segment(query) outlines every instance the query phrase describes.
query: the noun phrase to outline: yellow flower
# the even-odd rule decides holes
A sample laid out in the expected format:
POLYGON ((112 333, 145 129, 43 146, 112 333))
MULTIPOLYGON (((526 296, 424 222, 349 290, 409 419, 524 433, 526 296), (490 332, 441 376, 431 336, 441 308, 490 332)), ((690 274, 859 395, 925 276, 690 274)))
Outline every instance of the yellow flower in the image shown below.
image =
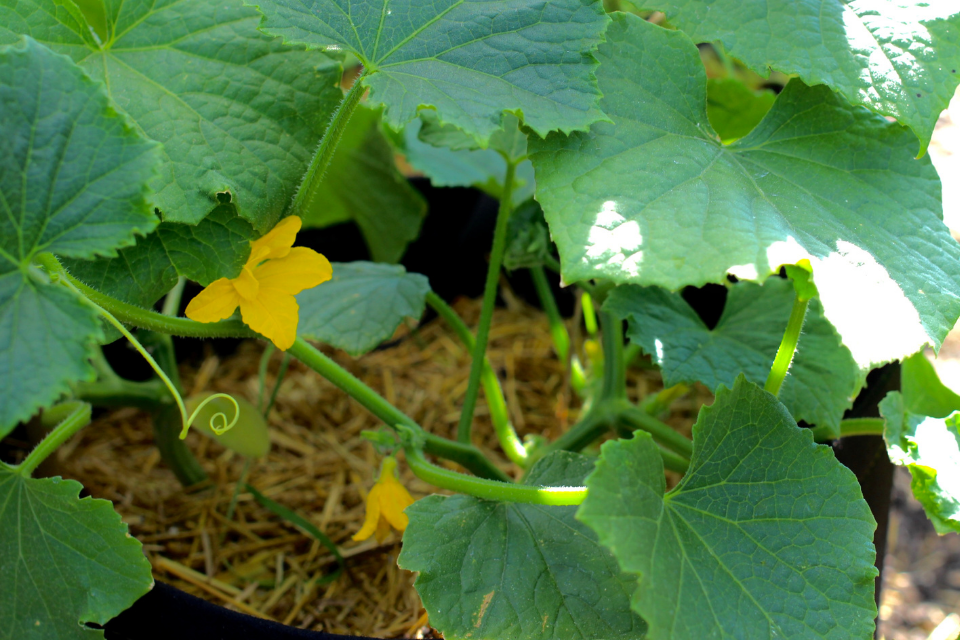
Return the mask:
POLYGON ((397 478, 397 460, 392 457, 386 457, 383 462, 379 479, 369 493, 366 503, 367 508, 365 520, 363 526, 353 537, 354 542, 365 540, 375 534, 378 542, 382 542, 388 534, 391 525, 400 532, 404 531, 408 523, 408 517, 403 513, 404 509, 413 503, 413 499, 397 478))
POLYGON ((185 311, 187 317, 206 324, 229 318, 239 305, 244 324, 273 342, 281 350, 288 350, 296 339, 299 307, 294 296, 301 291, 318 285, 332 278, 332 267, 325 257, 309 248, 292 246, 302 223, 298 216, 290 216, 279 222, 272 230, 256 241, 251 242, 251 253, 239 276, 233 279, 223 278, 214 281, 190 302, 185 311))

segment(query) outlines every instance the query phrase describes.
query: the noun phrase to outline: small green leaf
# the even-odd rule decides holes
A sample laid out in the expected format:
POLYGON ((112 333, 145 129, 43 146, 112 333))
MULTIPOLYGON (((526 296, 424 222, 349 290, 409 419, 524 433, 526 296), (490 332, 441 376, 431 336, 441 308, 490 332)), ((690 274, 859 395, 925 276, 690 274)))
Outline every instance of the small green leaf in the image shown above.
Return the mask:
POLYGON ((914 130, 924 152, 941 112, 947 107, 960 80, 960 5, 943 0, 821 0, 800 2, 790 0, 649 0, 635 4, 664 11, 671 23, 689 34, 697 42, 721 41, 728 52, 762 74, 771 69, 798 75, 809 85, 824 84, 841 93, 851 104, 867 106, 883 115, 894 117, 914 130))
POLYGON ((153 184, 157 193, 155 203, 166 221, 195 224, 204 218, 218 202, 218 194, 229 193, 239 213, 262 233, 273 227, 287 206, 339 99, 340 64, 320 53, 287 46, 258 32, 259 13, 237 0, 184 0, 163 3, 110 0, 105 3, 107 38, 99 44, 80 15, 62 8, 65 3, 42 0, 0 0, 0 44, 15 40, 18 34, 27 34, 76 60, 92 77, 103 82, 114 102, 133 118, 146 135, 163 143, 163 168, 153 184))
MULTIPOLYGON (((431 111, 425 111, 405 127, 401 146, 410 165, 428 177, 433 185, 439 187, 475 187, 498 199, 501 197, 507 167, 507 163, 502 154, 491 148, 481 149, 474 144, 468 145, 457 144, 458 149, 436 146, 423 141, 419 135, 431 111)), ((533 164, 528 160, 524 160, 517 166, 512 200, 515 206, 531 198, 534 194, 535 182, 533 164)), ((433 138, 438 144, 441 139, 433 138)))
MULTIPOLYGON (((555 639, 638 640, 644 636, 646 624, 629 609, 629 595, 637 583, 620 572, 612 555, 598 544, 594 533, 573 518, 577 508, 491 502, 460 494, 451 497, 431 496, 418 501, 405 510, 410 519, 398 563, 402 568, 420 573, 415 584, 432 623, 448 640, 526 640, 555 639)), ((559 451, 537 462, 524 479, 524 484, 559 486, 579 484, 592 468, 592 460, 577 454, 559 451)))
POLYGON ((901 361, 901 391, 906 412, 914 414, 939 418, 944 418, 960 410, 960 396, 942 383, 934 367, 921 351, 901 361))
MULTIPOLYGON (((259 410, 244 398, 233 395, 239 409, 238 421, 232 428, 220 435, 216 435, 211 428, 211 424, 219 425, 223 420, 214 416, 222 413, 227 422, 233 420, 236 409, 228 399, 221 397, 215 398, 201 408, 191 427, 215 440, 225 447, 246 457, 259 458, 265 456, 270 450, 269 430, 266 420, 259 410)), ((197 407, 213 393, 208 392, 196 395, 185 400, 188 416, 193 414, 197 407)))
POLYGON ((938 533, 960 532, 960 431, 957 413, 945 419, 919 415, 910 411, 905 405, 903 396, 897 392, 890 392, 880 404, 880 411, 885 420, 884 437, 890 459, 895 464, 907 467, 913 476, 911 485, 914 496, 921 504, 938 533))
POLYGON ((86 360, 92 344, 103 336, 95 312, 66 289, 50 283, 46 276, 30 267, 31 260, 42 251, 80 258, 114 254, 117 247, 133 244, 135 234, 150 231, 157 223, 146 200, 146 182, 153 177, 158 161, 157 144, 142 137, 110 105, 107 95, 67 58, 26 37, 17 45, 0 47, 0 137, 5 146, 0 158, 0 287, 0 361, 0 437, 66 391, 70 382, 89 379, 95 374, 86 360))
POLYGON ((82 487, 78 482, 59 478, 32 479, 23 477, 5 465, 0 464, 0 585, 0 639, 62 640, 103 638, 103 632, 82 626, 87 622, 103 624, 130 606, 153 586, 151 566, 144 556, 139 542, 127 534, 127 527, 107 500, 77 497, 82 487))
POLYGON ((306 338, 316 340, 346 351, 353 356, 358 356, 371 350, 392 335, 406 316, 419 319, 425 308, 425 296, 431 290, 426 276, 409 273, 401 266, 358 261, 350 263, 334 263, 332 280, 298 294, 297 299, 300 306, 299 334, 306 338))
POLYGON ((537 172, 537 194, 559 250, 565 282, 594 278, 673 289, 724 281, 729 272, 741 279, 762 282, 782 265, 809 259, 825 313, 862 368, 910 355, 929 342, 937 348, 960 314, 960 248, 941 221, 940 182, 929 159, 915 160, 916 138, 900 126, 860 107, 851 107, 826 86, 808 87, 796 79, 790 81, 754 132, 732 144, 723 146, 709 125, 706 110, 706 77, 696 45, 681 31, 669 31, 629 14, 617 14, 598 53, 601 106, 614 122, 594 124, 590 132, 530 140, 531 156, 537 172))
POLYGON ((552 249, 553 245, 550 239, 549 231, 540 206, 535 200, 531 199, 521 205, 511 213, 508 224, 507 243, 503 259, 503 266, 509 270, 539 266, 543 265, 546 259, 552 256, 552 249))
POLYGON ((601 3, 593 0, 554 0, 546 4, 532 0, 493 2, 482 0, 444 0, 437 2, 374 0, 353 0, 346 9, 338 0, 318 0, 308 3, 297 0, 257 0, 256 5, 265 15, 261 30, 295 43, 356 54, 370 74, 364 82, 371 88, 370 102, 385 105, 384 120, 396 130, 412 119, 421 107, 434 107, 443 119, 483 142, 500 126, 502 112, 510 111, 522 116, 525 124, 541 135, 553 130, 581 130, 604 117, 597 107, 598 94, 593 74, 596 64, 591 52, 600 40, 608 22, 601 3))
POLYGON ((77 278, 89 286, 118 299, 144 307, 149 307, 172 288, 179 275, 205 286, 222 277, 234 278, 238 275, 250 252, 250 242, 256 235, 251 225, 237 215, 235 207, 231 204, 221 204, 195 226, 168 222, 161 223, 153 234, 138 240, 136 246, 119 250, 117 258, 103 258, 92 260, 64 260, 63 264, 77 278))
POLYGON ((397 262, 402 256, 408 244, 417 238, 426 209, 426 203, 420 195, 397 170, 392 149, 381 131, 378 111, 361 107, 352 116, 323 180, 312 200, 312 205, 303 217, 305 227, 323 227, 352 219, 359 226, 374 260, 380 262, 397 262))
POLYGON ((706 110, 710 124, 724 142, 729 142, 743 137, 750 133, 768 112, 776 100, 776 94, 767 89, 755 91, 736 78, 724 78, 722 79, 710 79, 707 83, 707 105, 706 110))
MULTIPOLYGON (((762 385, 768 376, 789 319, 794 297, 794 289, 789 281, 773 277, 762 286, 744 282, 731 286, 721 317, 714 329, 709 329, 681 296, 656 287, 645 288, 632 285, 617 287, 608 298, 603 309, 629 321, 628 336, 661 366, 665 386, 700 381, 713 391, 721 385, 730 387, 742 372, 749 381, 762 385)), ((797 351, 779 397, 796 420, 829 427, 839 436, 840 421, 863 382, 862 374, 833 327, 824 317, 819 303, 815 298, 810 303, 797 351)))
POLYGON ((740 377, 731 391, 721 387, 712 406, 703 408, 694 429, 694 451, 689 470, 678 486, 664 496, 665 482, 659 449, 648 434, 638 431, 632 439, 604 443, 595 471, 586 479, 589 492, 577 515, 616 556, 622 569, 641 578, 632 605, 648 623, 650 640, 696 640, 718 638, 869 640, 874 634, 874 530, 876 525, 854 475, 837 461, 829 447, 814 444, 810 430, 800 430, 776 398, 740 377))

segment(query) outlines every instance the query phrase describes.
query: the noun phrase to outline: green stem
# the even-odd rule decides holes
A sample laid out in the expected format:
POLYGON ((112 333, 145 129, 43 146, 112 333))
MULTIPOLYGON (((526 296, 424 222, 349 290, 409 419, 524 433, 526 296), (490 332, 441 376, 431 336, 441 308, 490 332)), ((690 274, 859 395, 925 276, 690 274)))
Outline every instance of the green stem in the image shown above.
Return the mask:
POLYGON ((765 384, 765 390, 778 397, 778 395, 791 363, 800 337, 809 301, 808 299, 802 300, 798 294, 794 301, 789 320, 773 364, 765 384))
POLYGON ((92 410, 90 404, 78 401, 74 401, 60 405, 66 410, 73 404, 72 410, 28 455, 16 469, 24 477, 29 478, 37 467, 78 431, 90 423, 92 410))
POLYGON ((326 170, 333 158, 340 141, 352 116, 359 105, 365 90, 363 83, 366 73, 365 69, 356 78, 352 86, 344 97, 334 113, 319 143, 309 166, 297 191, 290 210, 291 214, 302 217, 308 211, 326 170))
POLYGON ((485 479, 468 476, 436 466, 426 460, 420 451, 413 447, 405 448, 407 464, 417 477, 435 486, 489 500, 558 506, 565 505, 578 505, 586 498, 587 490, 584 486, 561 487, 550 487, 518 484, 485 479))
POLYGON ((258 384, 259 388, 258 399, 258 410, 263 411, 265 399, 266 387, 266 377, 270 358, 276 349, 272 343, 268 343, 263 352, 260 361, 258 369, 258 384))
POLYGON ((425 436, 425 450, 434 455, 454 461, 481 477, 492 478, 509 481, 509 477, 485 458, 481 452, 474 447, 447 440, 433 434, 427 434, 409 417, 321 352, 310 345, 299 336, 288 352, 299 360, 359 402, 359 403, 394 430, 399 423, 425 436))
POLYGON ((155 379, 144 382, 133 382, 119 378, 92 382, 79 382, 72 386, 73 395, 78 399, 89 403, 95 406, 112 407, 120 407, 131 406, 147 410, 154 410, 172 400, 167 390, 159 380, 155 379))
POLYGON ((60 271, 63 276, 88 299, 123 323, 156 332, 183 337, 208 338, 234 337, 239 338, 255 338, 259 336, 238 320, 227 320, 215 323, 200 323, 185 318, 164 316, 151 310, 143 309, 115 299, 87 286, 65 271, 60 271))
MULTIPOLYGON (((488 360, 484 357, 481 381, 487 401, 493 426, 502 448, 509 459, 520 467, 525 468, 528 462, 528 454, 509 419, 507 406, 499 380, 488 360)), ((475 339, 465 322, 446 302, 435 293, 431 291, 427 294, 426 301, 455 332, 468 350, 473 351, 475 347, 475 339)))
POLYGON ((692 442, 665 423, 652 416, 645 411, 627 402, 620 404, 619 418, 631 427, 642 430, 652 435, 658 443, 687 459, 692 456, 693 448, 692 442))
POLYGON ((180 276, 177 282, 174 286, 167 294, 164 299, 161 312, 164 316, 175 317, 179 316, 179 309, 186 282, 185 278, 180 276))
POLYGON ((169 467, 184 488, 194 488, 205 485, 209 480, 207 473, 197 459, 179 436, 182 426, 182 420, 179 408, 172 404, 161 407, 152 413, 152 426, 154 442, 164 463, 169 467))
POLYGON ((690 462, 686 459, 662 447, 658 447, 658 452, 660 453, 665 469, 667 469, 682 474, 687 472, 689 468, 690 462))
MULTIPOLYGON (((850 419, 842 420, 840 424, 840 437, 879 435, 883 435, 884 431, 885 421, 883 418, 852 418, 850 419)), ((834 440, 833 432, 829 427, 819 426, 812 429, 814 438, 818 442, 828 442, 834 440)))
POLYGON ((581 295, 581 303, 585 328, 588 334, 592 336, 598 332, 598 328, 597 319, 592 297, 590 292, 584 291, 581 295))
POLYGON ((561 316, 551 288, 543 267, 536 266, 529 269, 534 284, 543 309, 548 318, 552 338, 560 361, 566 363, 569 355, 570 343, 569 334, 561 316))
POLYGON ((543 262, 544 266, 553 271, 559 275, 561 274, 561 265, 559 261, 551 255, 547 255, 543 257, 543 262))
POLYGON ((624 356, 624 344, 622 326, 622 321, 608 312, 601 311, 599 315, 602 329, 601 337, 604 357, 603 366, 603 382, 600 398, 605 399, 620 399, 626 397, 626 368, 624 356))
MULTIPOLYGON (((542 450, 542 456, 554 451, 580 451, 598 438, 611 427, 612 419, 611 413, 606 407, 601 408, 596 406, 584 416, 584 417, 556 440, 542 450)), ((601 400, 601 405, 605 404, 601 400)))
POLYGON ((516 165, 512 162, 508 161, 500 203, 484 291, 481 313, 474 347, 467 391, 465 397, 457 432, 457 440, 462 443, 469 443, 474 412, 479 390, 480 381, 498 287, 501 266, 506 245, 506 240, 509 218, 512 211, 512 196, 516 165))
POLYGON ((264 418, 266 419, 274 405, 282 382, 289 366, 290 360, 290 356, 288 353, 284 353, 280 366, 275 384, 268 402, 263 412, 264 418))

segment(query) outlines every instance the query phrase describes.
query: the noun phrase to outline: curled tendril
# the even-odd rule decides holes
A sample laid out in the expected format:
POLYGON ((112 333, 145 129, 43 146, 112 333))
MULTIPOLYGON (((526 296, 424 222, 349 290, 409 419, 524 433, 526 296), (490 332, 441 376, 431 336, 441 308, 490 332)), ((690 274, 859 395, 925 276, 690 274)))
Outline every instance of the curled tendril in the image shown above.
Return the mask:
POLYGON ((209 427, 217 436, 221 435, 235 426, 240 417, 240 409, 236 400, 230 395, 223 393, 216 393, 206 398, 197 406, 188 418, 184 409, 182 409, 183 423, 183 428, 180 434, 180 439, 185 439, 190 427, 203 408, 212 401, 221 398, 225 398, 233 405, 234 413, 232 420, 228 420, 226 414, 221 411, 213 414, 209 421, 209 427), (219 421, 220 426, 216 425, 219 421))
POLYGON ((98 312, 128 340, 131 344, 143 357, 168 389, 178 406, 181 416, 183 427, 179 437, 185 439, 190 427, 201 409, 211 401, 222 397, 228 399, 234 408, 234 417, 229 421, 223 412, 216 412, 210 419, 209 426, 216 435, 221 435, 233 427, 237 423, 240 413, 239 405, 234 398, 227 394, 221 393, 214 394, 204 399, 188 418, 184 402, 176 387, 159 365, 138 340, 110 313, 88 298, 67 279, 58 277, 62 268, 52 255, 42 263, 53 281, 61 282, 75 293, 80 299, 98 312))

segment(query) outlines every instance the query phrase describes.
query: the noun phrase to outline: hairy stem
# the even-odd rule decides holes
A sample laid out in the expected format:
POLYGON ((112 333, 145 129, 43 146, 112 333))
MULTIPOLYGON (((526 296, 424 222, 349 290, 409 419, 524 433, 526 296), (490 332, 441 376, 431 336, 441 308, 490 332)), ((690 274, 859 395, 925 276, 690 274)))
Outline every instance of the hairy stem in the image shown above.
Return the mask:
MULTIPOLYGON (((484 357, 481 381, 487 401, 493 426, 502 448, 509 459, 520 467, 525 468, 528 461, 527 452, 510 421, 507 406, 499 380, 486 357, 484 357)), ((453 330, 469 351, 473 351, 475 347, 475 339, 465 322, 446 302, 435 293, 431 291, 427 294, 426 301, 453 330)))
MULTIPOLYGON (((842 420, 840 424, 840 437, 879 435, 883 435, 884 431, 885 421, 883 418, 852 418, 850 419, 842 420)), ((833 432, 829 427, 819 426, 812 429, 814 438, 818 442, 828 442, 834 440, 833 432)))
POLYGON ((587 488, 582 486, 560 487, 550 487, 518 484, 485 479, 468 476, 436 466, 426 460, 421 452, 412 446, 405 449, 407 463, 417 477, 435 486, 489 500, 544 505, 578 505, 586 498, 587 488))
POLYGON ((301 338, 298 337, 294 344, 287 352, 292 355, 356 400, 368 410, 393 429, 398 425, 404 425, 425 436, 425 450, 434 455, 454 461, 481 477, 509 481, 509 477, 489 461, 474 447, 442 438, 433 434, 427 434, 413 420, 359 380, 301 338))
POLYGON ((363 71, 355 80, 351 88, 346 94, 334 113, 320 141, 291 205, 290 214, 302 217, 307 212, 326 171, 333 157, 349 121, 359 105, 364 92, 363 81, 367 71, 363 71))
POLYGON ((133 382, 118 377, 114 379, 109 379, 93 382, 77 382, 72 387, 72 392, 75 398, 89 403, 95 406, 110 407, 120 407, 131 406, 147 410, 154 410, 168 402, 173 402, 167 390, 158 379, 142 382, 133 382))
POLYGON ((789 320, 773 364, 765 384, 765 390, 777 397, 793 359, 800 336, 804 321, 809 301, 808 299, 801 300, 801 296, 796 295, 789 320))
POLYGON ((603 383, 601 389, 601 399, 621 399, 626 397, 626 366, 624 356, 624 346, 622 326, 622 321, 618 318, 609 313, 603 311, 599 313, 602 330, 601 336, 604 356, 603 365, 603 383))
POLYGON ((659 444, 689 460, 693 451, 693 442, 682 435, 665 423, 652 416, 645 411, 624 401, 620 407, 619 418, 633 428, 642 430, 650 434, 659 444))
POLYGON ((549 320, 550 330, 558 357, 562 362, 567 363, 570 347, 570 339, 569 334, 561 316, 555 299, 544 269, 540 266, 536 266, 529 269, 534 284, 543 309, 549 320))
POLYGON ((70 411, 63 419, 30 453, 16 469, 23 476, 29 478, 39 465, 78 431, 90 423, 92 409, 90 404, 79 401, 71 401, 54 408, 65 412, 70 411))
POLYGON ((512 195, 515 173, 515 163, 508 161, 500 203, 484 291, 483 301, 472 358, 469 380, 457 432, 457 440, 462 443, 469 443, 474 412, 479 390, 479 386, 496 298, 501 266, 506 245, 506 240, 509 218, 512 211, 512 195))

